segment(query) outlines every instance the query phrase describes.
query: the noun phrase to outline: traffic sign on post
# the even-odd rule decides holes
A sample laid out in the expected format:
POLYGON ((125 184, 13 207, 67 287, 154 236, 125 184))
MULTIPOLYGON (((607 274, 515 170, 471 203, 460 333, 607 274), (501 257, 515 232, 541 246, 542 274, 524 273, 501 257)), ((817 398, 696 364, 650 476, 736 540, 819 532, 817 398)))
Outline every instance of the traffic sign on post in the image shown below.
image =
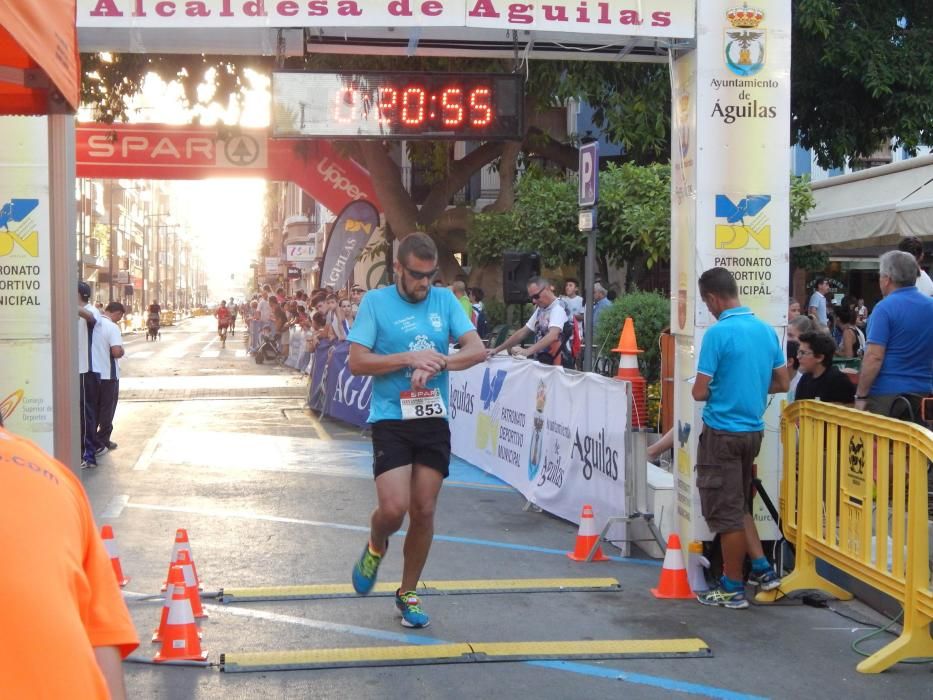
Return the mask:
POLYGON ((592 351, 593 333, 592 323, 593 315, 593 292, 595 273, 596 241, 597 236, 596 223, 598 192, 599 152, 599 143, 595 140, 581 145, 579 152, 579 179, 578 202, 580 208, 578 226, 581 232, 587 232, 587 252, 585 262, 585 286, 583 295, 585 299, 584 318, 584 348, 583 367, 584 371, 592 371, 593 363, 592 351))
POLYGON ((579 150, 579 181, 578 204, 580 208, 590 208, 596 205, 598 199, 599 141, 592 141, 581 146, 579 150))

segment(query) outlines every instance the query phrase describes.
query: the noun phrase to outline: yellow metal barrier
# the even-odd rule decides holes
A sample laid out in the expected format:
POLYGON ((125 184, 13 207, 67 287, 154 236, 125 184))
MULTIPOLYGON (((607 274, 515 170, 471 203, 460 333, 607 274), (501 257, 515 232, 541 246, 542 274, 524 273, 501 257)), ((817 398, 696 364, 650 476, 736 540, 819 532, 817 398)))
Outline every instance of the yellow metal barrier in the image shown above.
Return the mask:
POLYGON ((161 314, 160 324, 163 326, 173 326, 175 319, 175 311, 162 311, 161 314))
POLYGON ((821 589, 846 600, 852 595, 817 574, 816 559, 821 559, 900 602, 903 607, 903 631, 898 638, 856 666, 862 673, 878 673, 907 658, 933 656, 930 626, 933 621, 933 601, 929 565, 927 470, 933 455, 933 433, 917 425, 818 401, 799 401, 788 406, 781 417, 784 461, 780 508, 786 537, 796 545, 796 568, 781 584, 782 593, 805 589, 821 589))

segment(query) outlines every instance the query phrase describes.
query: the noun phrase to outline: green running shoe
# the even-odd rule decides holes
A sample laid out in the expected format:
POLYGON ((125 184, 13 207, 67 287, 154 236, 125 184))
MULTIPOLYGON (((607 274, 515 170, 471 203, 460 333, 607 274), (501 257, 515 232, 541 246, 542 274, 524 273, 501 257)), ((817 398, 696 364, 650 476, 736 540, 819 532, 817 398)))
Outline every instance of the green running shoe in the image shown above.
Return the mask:
POLYGON ((356 592, 362 595, 366 595, 370 593, 376 581, 379 566, 385 554, 385 550, 381 555, 373 553, 367 541, 362 554, 358 561, 355 564, 352 573, 352 584, 356 592))
POLYGON ((419 598, 414 591, 402 592, 398 590, 395 597, 395 603, 402 616, 401 624, 406 627, 415 628, 425 628, 430 624, 430 620, 428 616, 421 607, 419 598))

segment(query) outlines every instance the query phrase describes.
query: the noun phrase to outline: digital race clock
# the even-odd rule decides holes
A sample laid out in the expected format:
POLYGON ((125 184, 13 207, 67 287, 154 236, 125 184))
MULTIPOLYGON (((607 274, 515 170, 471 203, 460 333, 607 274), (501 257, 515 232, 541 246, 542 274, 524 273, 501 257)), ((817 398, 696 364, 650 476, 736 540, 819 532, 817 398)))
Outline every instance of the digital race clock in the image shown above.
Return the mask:
POLYGON ((523 86, 521 76, 504 74, 400 72, 303 72, 275 71, 272 77, 272 118, 273 138, 326 138, 496 140, 519 140, 523 138, 523 86))

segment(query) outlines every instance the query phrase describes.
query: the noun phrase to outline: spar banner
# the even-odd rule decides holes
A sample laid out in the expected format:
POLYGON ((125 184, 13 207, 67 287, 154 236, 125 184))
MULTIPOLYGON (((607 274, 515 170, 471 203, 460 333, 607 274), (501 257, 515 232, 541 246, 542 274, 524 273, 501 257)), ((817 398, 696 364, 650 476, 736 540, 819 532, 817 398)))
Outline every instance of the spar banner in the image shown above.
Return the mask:
POLYGON ((375 206, 367 201, 363 200, 350 203, 339 214, 329 237, 322 268, 321 286, 337 290, 345 285, 360 253, 379 226, 379 213, 375 206))
POLYGON ((507 483, 543 509, 569 521, 578 523, 583 504, 593 505, 599 529, 609 517, 625 515, 625 465, 628 406, 626 383, 587 373, 572 373, 532 361, 497 357, 469 369, 450 373, 450 415, 453 453, 507 483))

